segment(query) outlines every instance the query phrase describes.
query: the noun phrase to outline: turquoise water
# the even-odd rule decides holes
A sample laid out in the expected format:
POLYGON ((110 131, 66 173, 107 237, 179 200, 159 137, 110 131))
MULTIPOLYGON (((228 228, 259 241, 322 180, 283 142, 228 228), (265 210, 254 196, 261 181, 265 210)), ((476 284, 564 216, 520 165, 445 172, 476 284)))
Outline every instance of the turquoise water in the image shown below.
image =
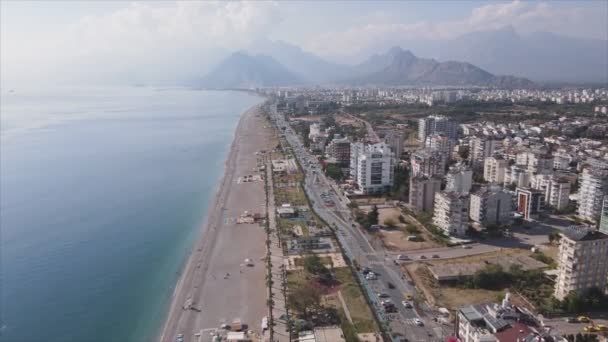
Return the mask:
POLYGON ((141 88, 123 88, 59 89, 50 91, 3 90, 1 112, 0 177, 1 287, 2 341, 19 342, 73 342, 152 341, 158 334, 178 273, 203 221, 206 209, 215 192, 239 117, 248 108, 262 100, 258 97, 236 92, 208 92, 180 89, 141 88))

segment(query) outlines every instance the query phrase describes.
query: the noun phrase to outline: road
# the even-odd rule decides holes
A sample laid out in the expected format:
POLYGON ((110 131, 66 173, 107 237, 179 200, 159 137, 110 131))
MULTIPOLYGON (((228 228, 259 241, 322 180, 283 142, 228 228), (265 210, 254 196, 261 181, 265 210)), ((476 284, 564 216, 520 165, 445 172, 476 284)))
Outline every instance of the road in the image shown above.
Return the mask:
POLYGON ((303 145, 296 134, 275 107, 271 106, 271 115, 274 122, 284 134, 285 138, 299 162, 305 174, 304 188, 311 201, 313 209, 321 218, 335 229, 339 240, 347 257, 355 261, 362 267, 368 267, 378 275, 378 279, 367 281, 362 275, 358 274, 364 289, 374 304, 374 308, 383 322, 390 326, 392 331, 402 334, 408 341, 436 341, 445 340, 446 335, 451 329, 439 325, 431 319, 436 313, 432 311, 422 303, 415 305, 417 309, 407 309, 401 303, 406 300, 406 295, 411 294, 415 299, 420 298, 417 294, 415 289, 401 271, 399 265, 394 264, 394 258, 383 251, 378 251, 373 248, 365 234, 354 220, 350 210, 347 206, 348 200, 341 192, 333 181, 328 179, 319 169, 316 157, 310 154, 303 145), (389 314, 384 311, 377 293, 387 293, 397 308, 399 312, 389 314), (425 326, 417 326, 414 322, 415 317, 424 322, 425 326), (331 206, 325 205, 334 202, 331 206))

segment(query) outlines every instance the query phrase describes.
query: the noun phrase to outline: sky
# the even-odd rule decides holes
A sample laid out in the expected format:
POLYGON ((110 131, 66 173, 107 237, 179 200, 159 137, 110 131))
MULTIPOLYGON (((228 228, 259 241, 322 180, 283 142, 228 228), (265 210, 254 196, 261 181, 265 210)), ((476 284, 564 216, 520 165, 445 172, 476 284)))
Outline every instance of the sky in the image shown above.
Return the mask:
POLYGON ((166 82, 191 75, 203 74, 226 55, 236 50, 246 49, 259 40, 284 40, 329 60, 353 62, 364 57, 379 41, 388 46, 411 40, 447 40, 472 32, 493 30, 510 25, 520 34, 542 31, 579 38, 608 40, 608 1, 456 1, 343 1, 235 2, 187 1, 182 2, 162 1, 20 1, 0 0, 0 76, 3 82, 35 82, 48 81, 107 82, 133 80, 144 82, 166 82))

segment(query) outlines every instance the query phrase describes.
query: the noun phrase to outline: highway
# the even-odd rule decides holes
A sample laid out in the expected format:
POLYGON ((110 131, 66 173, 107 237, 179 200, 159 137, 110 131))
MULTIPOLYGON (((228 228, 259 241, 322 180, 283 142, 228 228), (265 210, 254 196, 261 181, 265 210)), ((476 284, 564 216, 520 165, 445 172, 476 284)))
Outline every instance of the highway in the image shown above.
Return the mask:
POLYGON ((368 267, 379 276, 377 280, 366 280, 360 272, 358 275, 365 290, 374 304, 374 308, 383 321, 395 332, 402 334, 401 338, 394 338, 393 341, 438 341, 445 340, 445 333, 452 330, 440 326, 431 319, 435 314, 423 305, 415 305, 415 308, 407 308, 401 303, 406 300, 406 295, 411 294, 415 299, 420 297, 416 294, 416 289, 412 286, 400 269, 394 262, 394 257, 382 251, 375 250, 369 241, 366 235, 355 221, 347 205, 348 199, 343 195, 334 182, 326 177, 320 169, 316 157, 310 154, 300 141, 297 135, 277 111, 275 106, 270 106, 272 118, 283 134, 300 164, 305 174, 304 188, 312 204, 313 209, 321 218, 335 229, 339 240, 346 254, 351 260, 355 260, 361 268, 368 267), (398 310, 396 313, 386 313, 380 302, 379 293, 388 294, 398 310), (417 318, 424 322, 424 326, 417 326, 413 321, 417 318), (334 202, 331 206, 325 205, 334 202))

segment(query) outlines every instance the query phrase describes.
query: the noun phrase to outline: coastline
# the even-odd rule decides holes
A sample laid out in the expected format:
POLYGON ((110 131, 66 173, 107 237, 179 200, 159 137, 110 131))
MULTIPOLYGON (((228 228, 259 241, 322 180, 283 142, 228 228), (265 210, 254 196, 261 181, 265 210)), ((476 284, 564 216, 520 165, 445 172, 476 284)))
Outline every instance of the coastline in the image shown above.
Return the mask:
MULTIPOLYGON (((228 245, 244 247, 250 242, 245 235, 241 240, 232 236, 222 239, 224 225, 227 227, 228 201, 242 203, 246 207, 251 206, 251 201, 256 199, 249 196, 239 196, 242 191, 237 183, 238 173, 246 170, 250 172, 250 160, 242 160, 252 151, 242 151, 243 147, 263 149, 265 145, 244 139, 250 134, 251 127, 259 128, 259 115, 265 102, 261 102, 246 110, 241 116, 237 125, 227 158, 224 163, 223 174, 212 201, 209 205, 206 217, 197 234, 196 240, 186 259, 172 293, 166 313, 162 320, 162 328, 158 336, 158 341, 174 341, 176 334, 182 333, 187 336, 204 329, 219 328, 219 323, 214 326, 205 326, 214 321, 232 319, 222 316, 223 312, 215 307, 212 313, 205 303, 218 296, 223 297, 224 293, 220 292, 226 284, 220 284, 220 288, 209 282, 218 283, 218 270, 229 272, 234 266, 234 262, 230 265, 214 265, 214 261, 228 245), (236 198, 231 197, 232 192, 236 192, 236 198), (184 305, 195 309, 184 309, 184 305)), ((259 290, 259 297, 263 298, 265 310, 265 286, 263 265, 259 265, 251 271, 247 269, 247 275, 258 273, 262 274, 259 290)), ((239 226, 251 226, 244 229, 258 230, 263 234, 263 229, 251 224, 239 226)), ((228 310, 239 305, 233 297, 232 303, 224 306, 228 310)), ((264 200, 263 191, 258 198, 264 200)), ((252 286, 251 281, 246 281, 248 287, 252 286)), ((223 264, 224 258, 220 256, 220 260, 223 264)), ((257 247, 264 248, 262 243, 257 247)), ((244 270, 240 269, 242 276, 244 270)))

